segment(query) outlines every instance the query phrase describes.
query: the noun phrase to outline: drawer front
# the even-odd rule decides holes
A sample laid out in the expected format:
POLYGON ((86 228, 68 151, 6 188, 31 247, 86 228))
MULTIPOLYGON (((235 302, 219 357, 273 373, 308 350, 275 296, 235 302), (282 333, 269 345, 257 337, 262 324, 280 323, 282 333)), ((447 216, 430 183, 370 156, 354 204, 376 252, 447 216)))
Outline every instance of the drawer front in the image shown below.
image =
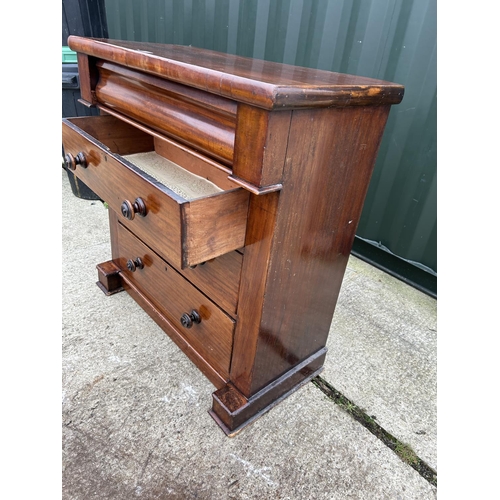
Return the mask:
POLYGON ((239 252, 233 251, 217 258, 198 265, 193 268, 186 268, 180 271, 188 280, 207 295, 222 308, 231 315, 235 315, 237 310, 239 287, 243 256, 239 252))
MULTIPOLYGON (((99 141, 78 127, 79 119, 63 120, 63 144, 65 151, 75 157, 82 152, 86 160, 86 167, 77 163, 74 174, 79 178, 117 213, 122 215, 122 207, 125 202, 133 216, 131 221, 122 216, 121 221, 144 241, 155 239, 156 248, 161 248, 163 256, 179 268, 196 265, 242 247, 244 243, 249 198, 249 194, 240 188, 222 191, 214 195, 188 201, 153 179, 99 141), (142 206, 146 216, 140 216, 142 206)), ((99 123, 101 118, 109 119, 111 117, 92 117, 94 122, 99 123)), ((139 151, 144 151, 146 147, 141 143, 139 151)), ((95 123, 93 129, 100 129, 95 123)))
POLYGON ((117 224, 117 256, 113 260, 118 265, 125 280, 144 294, 170 322, 179 334, 223 377, 228 378, 235 322, 217 306, 153 251, 139 240, 121 224, 117 224), (127 264, 130 260, 133 264, 127 264))
POLYGON ((227 165, 231 165, 233 158, 237 105, 234 101, 160 78, 105 61, 99 61, 96 66, 99 76, 95 91, 96 99, 102 104, 179 141, 189 145, 227 165))

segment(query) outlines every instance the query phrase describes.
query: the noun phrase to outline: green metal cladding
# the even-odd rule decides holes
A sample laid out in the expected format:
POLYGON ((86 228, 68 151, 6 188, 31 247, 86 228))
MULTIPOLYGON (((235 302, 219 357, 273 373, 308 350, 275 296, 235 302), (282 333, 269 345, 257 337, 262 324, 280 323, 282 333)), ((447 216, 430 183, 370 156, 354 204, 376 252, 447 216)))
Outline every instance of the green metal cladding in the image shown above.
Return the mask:
POLYGON ((392 107, 357 232, 357 237, 434 276, 437 272, 436 239, 437 212, 436 171, 437 166, 436 67, 436 0, 155 0, 105 0, 109 38, 188 45, 256 58, 392 81, 405 85, 405 97, 400 105, 392 107))

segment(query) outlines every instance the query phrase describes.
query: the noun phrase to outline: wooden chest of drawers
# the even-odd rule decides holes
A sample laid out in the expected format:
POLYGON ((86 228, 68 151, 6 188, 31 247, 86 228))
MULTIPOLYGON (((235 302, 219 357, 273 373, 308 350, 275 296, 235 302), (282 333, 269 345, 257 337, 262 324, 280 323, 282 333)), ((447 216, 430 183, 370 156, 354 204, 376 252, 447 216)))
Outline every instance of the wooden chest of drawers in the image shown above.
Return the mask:
POLYGON ((111 260, 98 264, 98 284, 107 295, 126 290, 193 361, 215 387, 211 415, 228 436, 235 433, 320 372, 325 358, 327 339, 339 291, 390 106, 401 102, 404 87, 388 82, 272 63, 187 47, 69 37, 69 47, 78 53, 82 103, 100 108, 100 116, 63 119, 63 143, 67 167, 109 205, 111 260))

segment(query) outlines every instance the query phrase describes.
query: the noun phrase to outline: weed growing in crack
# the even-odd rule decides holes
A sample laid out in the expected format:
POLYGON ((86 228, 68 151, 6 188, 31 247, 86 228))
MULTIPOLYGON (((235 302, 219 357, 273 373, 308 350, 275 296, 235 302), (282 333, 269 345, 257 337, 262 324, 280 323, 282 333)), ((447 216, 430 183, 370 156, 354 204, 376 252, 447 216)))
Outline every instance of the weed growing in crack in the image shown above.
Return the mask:
POLYGON ((437 473, 416 455, 410 446, 400 441, 384 429, 376 422, 374 418, 367 415, 365 411, 349 400, 327 382, 318 375, 310 381, 328 397, 328 398, 339 406, 379 439, 387 446, 394 451, 401 460, 413 468, 432 485, 437 486, 437 473))
POLYGON ((419 463, 419 459, 418 457, 409 445, 401 442, 397 442, 395 446, 394 450, 402 460, 410 465, 415 465, 419 463))

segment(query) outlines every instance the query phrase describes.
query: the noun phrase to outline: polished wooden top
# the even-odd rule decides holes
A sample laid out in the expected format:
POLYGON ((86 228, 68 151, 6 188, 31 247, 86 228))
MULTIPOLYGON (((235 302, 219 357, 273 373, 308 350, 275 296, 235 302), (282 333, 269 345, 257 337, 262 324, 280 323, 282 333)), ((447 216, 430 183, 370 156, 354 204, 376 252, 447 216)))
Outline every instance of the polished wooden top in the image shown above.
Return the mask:
POLYGON ((397 104, 403 99, 404 86, 380 80, 259 60, 192 47, 105 39, 98 39, 69 36, 68 46, 74 51, 136 69, 238 101, 267 109, 301 108, 362 105, 397 104))

